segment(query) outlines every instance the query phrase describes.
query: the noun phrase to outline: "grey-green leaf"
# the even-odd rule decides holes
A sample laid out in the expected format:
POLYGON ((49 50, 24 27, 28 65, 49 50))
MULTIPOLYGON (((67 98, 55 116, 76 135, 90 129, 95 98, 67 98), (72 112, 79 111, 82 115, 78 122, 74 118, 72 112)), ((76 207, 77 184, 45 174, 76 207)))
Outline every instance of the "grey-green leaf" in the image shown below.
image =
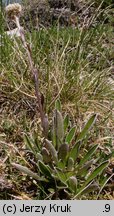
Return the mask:
POLYGON ((27 136, 25 133, 24 138, 25 143, 32 152, 36 154, 33 144, 28 136, 27 136))
POLYGON ((98 191, 100 189, 98 184, 96 183, 92 183, 91 185, 87 185, 89 186, 87 187, 83 190, 81 194, 90 194, 88 193, 93 192, 97 190, 98 191))
POLYGON ((46 177, 51 178, 52 178, 51 171, 48 165, 46 165, 41 161, 39 161, 38 164, 40 172, 46 176, 46 177))
POLYGON ((63 122, 64 126, 64 132, 65 134, 69 125, 69 115, 67 114, 64 119, 64 124, 63 122))
POLYGON ((80 140, 84 139, 84 138, 88 132, 90 130, 96 119, 96 115, 97 116, 95 113, 94 115, 92 115, 86 124, 81 132, 77 138, 77 142, 80 140))
MULTIPOLYGON (((51 158, 48 150, 44 147, 43 147, 41 152, 43 157, 43 161, 46 163, 49 163, 51 160, 51 158)), ((41 159, 41 161, 42 161, 42 160, 41 159)))
POLYGON ((96 178, 96 176, 100 173, 108 166, 109 162, 110 161, 106 161, 104 162, 96 168, 88 178, 86 181, 84 185, 86 185, 95 178, 96 178))
POLYGON ((14 163, 12 163, 13 168, 14 167, 20 171, 26 174, 34 179, 35 179, 39 181, 48 181, 44 178, 39 177, 36 173, 32 172, 31 170, 24 166, 14 163))
POLYGON ((64 131, 63 118, 61 112, 59 110, 55 110, 54 112, 53 123, 53 138, 54 144, 58 150, 59 147, 63 141, 64 135, 64 131))
POLYGON ((58 161, 58 158, 56 149, 55 148, 51 142, 52 141, 50 141, 47 139, 45 139, 45 147, 49 152, 50 153, 52 158, 55 163, 59 162, 58 161))
POLYGON ((70 147, 66 144, 62 144, 59 148, 58 154, 58 158, 63 160, 64 161, 67 155, 69 148, 70 147))
POLYGON ((109 162, 107 161, 104 162, 95 169, 90 175, 87 179, 84 184, 80 189, 79 192, 82 191, 83 191, 83 190, 86 186, 86 185, 97 177, 97 175, 98 175, 108 166, 109 162))
POLYGON ((74 199, 79 196, 79 195, 83 193, 84 189, 85 191, 88 186, 87 185, 93 180, 98 176, 96 175, 98 175, 108 166, 109 162, 107 161, 104 162, 95 169, 90 175, 80 189, 79 189, 77 194, 74 198, 74 199))
POLYGON ((63 170, 57 170, 56 168, 56 173, 58 177, 61 181, 61 182, 65 183, 67 179, 67 177, 64 172, 61 171, 63 170))
POLYGON ((69 154, 69 159, 70 157, 75 161, 77 158, 79 153, 80 143, 81 142, 79 142, 75 144, 71 150, 69 154))
POLYGON ((38 140, 38 136, 37 132, 34 131, 34 135, 33 136, 34 140, 34 144, 38 152, 39 150, 40 152, 40 141, 38 140))
POLYGON ((72 171, 74 167, 74 161, 72 157, 71 156, 68 160, 67 169, 68 171, 72 171))
POLYGON ((57 99, 55 103, 55 109, 59 110, 60 112, 61 110, 61 103, 59 99, 57 99))
POLYGON ((77 189, 77 178, 75 176, 71 176, 68 181, 69 186, 73 193, 75 194, 77 189))
POLYGON ((98 147, 98 144, 97 144, 93 146, 92 146, 88 152, 86 154, 81 160, 79 164, 79 166, 84 165, 94 153, 98 147))
POLYGON ((75 135, 76 127, 74 125, 74 128, 73 126, 67 135, 65 141, 67 144, 70 144, 73 139, 75 135))
POLYGON ((37 160, 39 161, 39 160, 43 161, 43 156, 39 153, 37 153, 36 156, 37 160))
POLYGON ((105 156, 105 159, 108 160, 113 157, 114 157, 114 149, 111 153, 105 156))
POLYGON ((90 168, 94 162, 94 159, 90 159, 92 160, 86 162, 81 168, 79 167, 77 167, 78 171, 77 175, 80 176, 84 176, 88 173, 88 169, 90 169, 90 168))

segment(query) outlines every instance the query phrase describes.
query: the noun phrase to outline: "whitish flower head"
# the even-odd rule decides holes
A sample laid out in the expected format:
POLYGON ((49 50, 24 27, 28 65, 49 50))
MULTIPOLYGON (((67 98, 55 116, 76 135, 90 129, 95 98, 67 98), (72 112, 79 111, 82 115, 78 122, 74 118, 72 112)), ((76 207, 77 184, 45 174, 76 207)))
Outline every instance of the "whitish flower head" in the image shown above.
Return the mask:
POLYGON ((20 4, 16 3, 12 4, 8 4, 10 5, 6 6, 5 10, 7 15, 10 19, 14 19, 15 16, 19 16, 22 10, 22 8, 20 4))

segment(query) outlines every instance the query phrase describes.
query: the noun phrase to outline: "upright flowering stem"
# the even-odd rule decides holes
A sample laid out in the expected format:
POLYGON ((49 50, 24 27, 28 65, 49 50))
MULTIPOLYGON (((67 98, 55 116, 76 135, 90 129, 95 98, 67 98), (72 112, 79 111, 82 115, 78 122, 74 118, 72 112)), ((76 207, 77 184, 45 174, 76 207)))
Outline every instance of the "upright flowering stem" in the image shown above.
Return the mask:
POLYGON ((39 70, 34 66, 34 62, 33 62, 31 54, 32 52, 30 47, 29 44, 27 44, 24 33, 24 31, 20 24, 19 19, 19 15, 21 11, 21 6, 17 3, 18 4, 14 3, 16 4, 11 4, 6 7, 6 11, 8 15, 15 23, 20 33, 20 36, 24 47, 27 53, 29 65, 30 70, 34 80, 35 86, 35 92, 37 100, 39 110, 40 114, 41 122, 43 130, 43 133, 44 137, 47 137, 48 126, 48 122, 47 115, 44 113, 43 108, 41 101, 41 98, 39 86, 39 80, 38 76, 39 74, 39 70))

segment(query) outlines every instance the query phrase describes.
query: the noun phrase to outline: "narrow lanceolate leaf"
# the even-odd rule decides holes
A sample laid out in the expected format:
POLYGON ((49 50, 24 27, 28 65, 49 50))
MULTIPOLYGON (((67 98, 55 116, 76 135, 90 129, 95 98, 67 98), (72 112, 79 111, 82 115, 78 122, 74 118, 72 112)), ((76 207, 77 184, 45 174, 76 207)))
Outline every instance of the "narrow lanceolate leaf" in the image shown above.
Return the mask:
POLYGON ((58 143, 57 144, 58 146, 61 145, 62 142, 64 137, 64 132, 63 119, 61 112, 60 113, 57 109, 55 112, 56 112, 56 124, 57 128, 56 126, 57 131, 56 129, 57 135, 57 139, 58 143))
POLYGON ((60 170, 58 170, 55 168, 57 176, 60 180, 61 182, 65 183, 67 179, 67 177, 64 172, 63 172, 60 170))
POLYGON ((90 149, 87 153, 81 160, 79 164, 79 166, 84 165, 94 153, 98 147, 98 144, 97 144, 92 147, 90 149))
POLYGON ((75 144, 71 150, 69 154, 69 158, 71 158, 75 161, 77 159, 79 152, 80 142, 79 142, 75 144))
POLYGON ((69 148, 70 147, 66 144, 62 144, 59 148, 58 154, 58 158, 64 161, 67 155, 69 148))
POLYGON ((90 159, 92 160, 86 162, 81 168, 79 167, 78 166, 78 171, 77 176, 85 176, 88 172, 88 171, 94 162, 94 159, 90 159))
POLYGON ((30 150, 34 153, 36 153, 34 148, 33 144, 27 135, 25 133, 24 138, 25 144, 27 145, 30 150))
POLYGON ((111 153, 105 156, 105 159, 108 160, 113 157, 114 157, 114 149, 111 153))
POLYGON ((46 137, 48 137, 49 127, 49 123, 47 114, 46 113, 43 119, 42 125, 45 138, 46 137))
POLYGON ((88 132, 90 130, 96 119, 96 116, 98 115, 95 114, 92 116, 91 117, 88 121, 83 129, 77 138, 77 142, 80 140, 84 139, 84 138, 88 132))
POLYGON ((63 118, 61 112, 59 110, 55 110, 54 112, 53 125, 53 137, 54 145, 56 146, 57 150, 61 144, 62 144, 64 136, 64 131, 63 118))
POLYGON ((77 185, 77 178, 75 176, 71 176, 68 181, 69 186, 73 193, 75 194, 76 193, 77 185))
POLYGON ((55 148, 51 142, 52 141, 50 141, 47 139, 45 139, 45 147, 49 152, 50 153, 52 158, 55 163, 59 162, 58 161, 58 158, 56 149, 55 148))
POLYGON ((49 178, 52 178, 51 172, 49 166, 44 164, 42 161, 39 161, 38 164, 40 172, 44 175, 49 178))
POLYGON ((68 160, 67 169, 68 171, 72 171, 74 167, 74 161, 72 157, 71 156, 68 160))
POLYGON ((42 161, 43 161, 43 157, 42 154, 38 153, 36 155, 37 161, 41 160, 42 161))
POLYGON ((56 187, 58 190, 63 190, 61 189, 65 190, 65 188, 68 188, 67 184, 65 182, 59 181, 58 180, 56 187))
POLYGON ((79 193, 84 190, 84 189, 88 184, 89 183, 97 177, 97 175, 98 175, 108 166, 109 162, 107 161, 104 162, 95 169, 90 175, 85 182, 83 186, 79 189, 79 193))
POLYGON ((63 121, 64 127, 64 132, 65 134, 69 125, 69 118, 68 114, 67 114, 64 119, 64 123, 63 121))
MULTIPOLYGON (((44 147, 43 147, 41 152, 42 154, 44 163, 49 163, 51 160, 51 158, 48 150, 44 147)), ((42 160, 41 159, 41 161, 42 161, 42 160)))
POLYGON ((89 186, 85 188, 81 194, 81 195, 84 194, 89 194, 89 193, 97 190, 98 191, 100 189, 98 184, 96 183, 92 183, 91 185, 87 185, 89 186))
POLYGON ((65 162, 60 159, 58 162, 57 167, 61 169, 64 169, 66 164, 64 163, 65 162))
POLYGON ((39 151, 40 149, 40 143, 38 139, 38 135, 37 132, 34 132, 34 137, 33 135, 34 139, 34 145, 35 145, 37 150, 39 151))
POLYGON ((104 162, 99 166, 95 169, 85 182, 81 188, 79 189, 77 194, 74 198, 75 200, 77 196, 78 197, 81 193, 82 194, 85 189, 86 191, 86 187, 87 189, 89 185, 88 186, 89 182, 91 185, 91 181, 95 179, 97 176, 98 175, 108 166, 109 162, 107 161, 104 162))
POLYGON ((55 109, 59 110, 60 112, 61 110, 61 103, 59 99, 57 99, 55 103, 55 109))
POLYGON ((97 178, 95 177, 99 174, 108 166, 109 162, 110 161, 106 161, 104 162, 96 168, 88 178, 85 183, 85 185, 86 185, 95 178, 97 178))
POLYGON ((13 168, 14 167, 20 171, 26 174, 34 179, 35 179, 39 181, 48 181, 44 178, 39 177, 36 173, 32 172, 31 170, 24 166, 14 163, 12 163, 13 168))
POLYGON ((66 137, 65 143, 66 142, 68 144, 70 144, 73 139, 75 135, 76 126, 75 128, 75 126, 72 128, 71 129, 66 137))

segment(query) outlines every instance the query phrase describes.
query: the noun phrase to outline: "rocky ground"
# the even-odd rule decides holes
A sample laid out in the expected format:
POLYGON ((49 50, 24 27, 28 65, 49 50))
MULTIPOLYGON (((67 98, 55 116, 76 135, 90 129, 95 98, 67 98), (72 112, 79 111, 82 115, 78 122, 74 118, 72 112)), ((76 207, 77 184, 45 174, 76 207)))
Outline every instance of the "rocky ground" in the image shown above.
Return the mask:
MULTIPOLYGON (((103 20, 107 23, 110 19, 106 17, 104 18, 104 13, 101 13, 100 17, 94 20, 92 17, 97 15, 98 12, 96 7, 94 3, 86 3, 89 1, 81 0, 36 0, 30 1, 32 0, 27 0, 27 1, 23 3, 23 12, 21 18, 21 20, 23 24, 26 28, 30 30, 33 28, 37 30, 38 29, 42 27, 49 27, 52 25, 57 25, 59 22, 60 26, 70 26, 74 27, 82 25, 86 25, 88 27, 91 25, 95 26, 94 25, 101 20, 103 20)), ((10 28, 14 28, 14 25, 10 24, 10 28)))
MULTIPOLYGON (((78 15, 82 14, 82 10, 84 11, 85 4, 80 1, 71 1, 71 3, 69 3, 69 1, 62 0, 64 1, 59 1, 53 0, 55 1, 49 0, 48 2, 45 0, 41 0, 36 3, 35 1, 34 3, 30 1, 30 5, 31 3, 29 10, 30 14, 28 14, 27 16, 26 11, 28 11, 28 5, 26 9, 26 5, 24 9, 26 15, 25 20, 28 21, 29 21, 30 17, 31 16, 35 22, 32 24, 37 26, 35 27, 39 27, 40 25, 49 26, 55 24, 57 23, 55 22, 59 22, 60 25, 64 25, 67 26, 71 25, 76 26, 79 21, 79 19, 82 19, 84 14, 80 16, 78 15), (36 8, 35 10, 33 9, 36 8)), ((90 11, 86 10, 86 14, 84 15, 89 15, 90 11)))

